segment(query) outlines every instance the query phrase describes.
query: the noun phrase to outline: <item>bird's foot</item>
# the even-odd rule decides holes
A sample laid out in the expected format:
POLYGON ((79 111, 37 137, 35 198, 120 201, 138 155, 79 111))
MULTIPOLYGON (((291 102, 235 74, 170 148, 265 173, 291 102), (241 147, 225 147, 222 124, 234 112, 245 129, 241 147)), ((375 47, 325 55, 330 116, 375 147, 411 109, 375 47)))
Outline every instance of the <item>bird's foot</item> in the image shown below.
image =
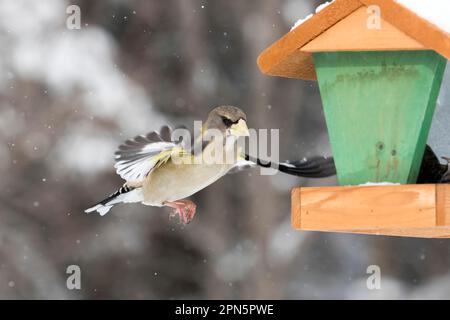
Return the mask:
POLYGON ((163 204, 174 209, 172 213, 170 214, 170 218, 174 217, 174 216, 178 215, 181 223, 185 225, 191 222, 195 215, 196 211, 196 204, 190 200, 184 199, 183 200, 179 200, 171 202, 167 202, 163 204))

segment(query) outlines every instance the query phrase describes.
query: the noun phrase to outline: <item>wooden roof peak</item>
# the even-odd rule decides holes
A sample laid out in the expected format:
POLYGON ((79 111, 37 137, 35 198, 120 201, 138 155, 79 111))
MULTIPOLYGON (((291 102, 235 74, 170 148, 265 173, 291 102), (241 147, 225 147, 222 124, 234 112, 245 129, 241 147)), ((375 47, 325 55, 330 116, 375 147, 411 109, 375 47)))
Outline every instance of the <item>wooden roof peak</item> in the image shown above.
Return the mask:
POLYGON ((381 50, 433 50, 450 60, 450 34, 406 7, 394 0, 335 0, 327 6, 286 34, 258 56, 258 65, 263 73, 270 75, 312 80, 316 79, 316 75, 311 52, 324 51, 358 51, 381 50), (367 27, 366 21, 369 16, 368 7, 375 5, 380 8, 381 29, 371 29, 367 27))

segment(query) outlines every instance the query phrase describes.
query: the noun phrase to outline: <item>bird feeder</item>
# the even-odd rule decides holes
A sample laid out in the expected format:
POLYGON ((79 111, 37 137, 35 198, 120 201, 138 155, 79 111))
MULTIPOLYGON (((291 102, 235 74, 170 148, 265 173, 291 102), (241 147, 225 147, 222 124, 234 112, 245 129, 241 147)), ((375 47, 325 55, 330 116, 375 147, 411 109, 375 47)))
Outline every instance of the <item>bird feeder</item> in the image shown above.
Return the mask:
POLYGON ((450 56, 450 34, 397 1, 391 0, 335 0, 298 25, 262 53, 257 60, 262 73, 275 76, 318 81, 326 122, 340 186, 333 187, 295 188, 292 193, 292 222, 294 229, 309 230, 420 237, 450 237, 450 187, 446 185, 415 185, 426 144, 447 60, 450 56), (379 185, 361 186, 368 182, 380 183, 379 185))

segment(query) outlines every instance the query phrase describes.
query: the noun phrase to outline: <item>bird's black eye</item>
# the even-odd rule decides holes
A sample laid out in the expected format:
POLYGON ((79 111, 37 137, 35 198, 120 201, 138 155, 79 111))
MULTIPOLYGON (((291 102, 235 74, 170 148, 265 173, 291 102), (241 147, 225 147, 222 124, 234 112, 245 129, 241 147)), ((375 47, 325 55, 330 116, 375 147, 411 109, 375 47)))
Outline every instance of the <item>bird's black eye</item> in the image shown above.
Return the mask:
POLYGON ((233 123, 230 119, 226 117, 222 117, 222 120, 226 127, 231 127, 231 126, 233 123))

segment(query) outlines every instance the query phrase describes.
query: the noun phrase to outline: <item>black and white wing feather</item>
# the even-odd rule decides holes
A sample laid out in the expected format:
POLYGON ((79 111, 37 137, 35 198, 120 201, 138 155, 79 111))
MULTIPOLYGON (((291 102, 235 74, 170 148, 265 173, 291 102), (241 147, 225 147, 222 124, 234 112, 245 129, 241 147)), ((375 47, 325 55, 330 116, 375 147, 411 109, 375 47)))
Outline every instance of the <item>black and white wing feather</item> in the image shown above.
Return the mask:
POLYGON ((178 143, 171 141, 171 131, 169 127, 165 126, 161 128, 159 133, 155 131, 149 133, 145 135, 140 135, 126 141, 121 145, 115 153, 115 166, 117 174, 121 176, 124 180, 132 182, 142 182, 152 170, 157 166, 167 161, 171 156, 173 151, 180 147, 178 143))

